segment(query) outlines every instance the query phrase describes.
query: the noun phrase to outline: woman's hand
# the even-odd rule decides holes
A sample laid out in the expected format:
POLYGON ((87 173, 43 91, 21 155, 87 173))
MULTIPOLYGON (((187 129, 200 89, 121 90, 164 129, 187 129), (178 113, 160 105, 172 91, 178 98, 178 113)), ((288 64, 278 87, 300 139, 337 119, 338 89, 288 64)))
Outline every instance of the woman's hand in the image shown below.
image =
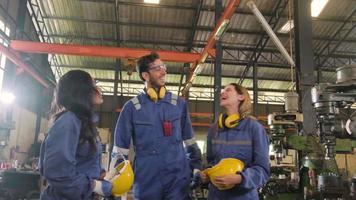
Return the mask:
POLYGON ((220 187, 224 187, 228 185, 233 185, 240 184, 242 181, 242 176, 239 174, 230 174, 232 175, 220 176, 216 177, 215 179, 215 183, 220 187))

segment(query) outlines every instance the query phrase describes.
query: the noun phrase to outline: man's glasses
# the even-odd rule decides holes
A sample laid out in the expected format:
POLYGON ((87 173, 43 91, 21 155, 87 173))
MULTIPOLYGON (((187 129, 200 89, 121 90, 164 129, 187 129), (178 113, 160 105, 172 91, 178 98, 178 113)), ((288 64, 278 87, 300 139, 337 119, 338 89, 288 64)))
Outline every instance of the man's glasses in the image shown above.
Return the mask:
POLYGON ((163 70, 166 71, 167 70, 166 65, 167 64, 162 64, 160 65, 155 65, 148 68, 148 70, 152 70, 157 71, 163 70))

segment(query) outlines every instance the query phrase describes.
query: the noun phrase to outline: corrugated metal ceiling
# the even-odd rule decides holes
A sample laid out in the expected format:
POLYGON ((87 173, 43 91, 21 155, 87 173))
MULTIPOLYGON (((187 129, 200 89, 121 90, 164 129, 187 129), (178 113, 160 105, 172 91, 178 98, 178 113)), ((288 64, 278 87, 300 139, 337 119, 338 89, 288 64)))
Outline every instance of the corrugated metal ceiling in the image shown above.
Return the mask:
MULTIPOLYGON (((194 18, 197 13, 198 0, 162 0, 159 5, 145 5, 142 0, 117 0, 118 12, 115 14, 115 0, 38 0, 39 5, 51 38, 55 42, 64 43, 112 46, 119 46, 163 50, 186 51, 191 41, 193 47, 192 51, 200 52, 204 46, 210 33, 214 27, 214 0, 204 0, 193 41, 189 40, 194 26, 194 18), (119 15, 117 22, 115 15, 119 15)), ((264 32, 258 22, 246 6, 246 0, 242 0, 236 12, 233 16, 227 32, 222 39, 224 49, 222 70, 223 78, 223 85, 232 82, 237 82, 250 58, 257 43, 264 32)), ((258 61, 258 86, 261 92, 267 90, 284 92, 292 87, 291 72, 286 61, 278 52, 270 40, 266 46, 258 61)), ((349 0, 330 1, 318 18, 313 18, 313 45, 316 53, 325 47, 331 39, 337 41, 337 38, 332 38, 336 31, 344 22, 343 20, 355 10, 356 2, 349 0)), ((57 66, 62 73, 75 68, 85 69, 96 78, 106 80, 106 88, 113 87, 109 80, 114 80, 114 72, 116 60, 111 58, 103 58, 72 56, 57 56, 58 63, 52 64, 57 66)), ((342 43, 334 54, 337 58, 340 54, 347 55, 345 59, 355 63, 356 45, 355 29, 347 38, 347 42, 342 43)), ((213 65, 209 59, 204 66, 202 74, 194 81, 194 85, 212 87, 213 65)), ((167 80, 169 85, 180 85, 183 63, 169 63, 167 80)), ((268 20, 273 12, 275 6, 279 0, 257 0, 256 4, 268 20)), ((121 60, 123 73, 123 81, 129 87, 130 83, 139 83, 139 79, 135 72, 131 77, 126 74, 127 68, 125 60, 121 60)), ((334 68, 342 65, 342 61, 332 65, 328 61, 325 68, 323 80, 335 80, 334 73, 330 72, 334 68)), ((277 30, 288 20, 289 10, 287 5, 276 27, 277 30)), ((290 39, 288 34, 277 34, 285 47, 289 49, 290 39)), ((248 74, 244 85, 250 88, 252 87, 252 71, 248 74)), ((195 87, 191 89, 205 91, 204 87, 195 87)), ((224 0, 224 5, 228 2, 224 0)))

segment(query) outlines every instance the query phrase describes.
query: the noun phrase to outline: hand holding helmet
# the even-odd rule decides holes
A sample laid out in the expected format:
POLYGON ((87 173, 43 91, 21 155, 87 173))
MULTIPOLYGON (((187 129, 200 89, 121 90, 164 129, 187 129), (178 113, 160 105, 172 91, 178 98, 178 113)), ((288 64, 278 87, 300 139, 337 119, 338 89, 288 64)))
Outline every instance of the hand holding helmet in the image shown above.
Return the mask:
POLYGON ((115 167, 117 174, 109 181, 113 184, 112 191, 113 196, 122 196, 126 194, 131 188, 133 184, 134 180, 134 174, 129 160, 125 160, 123 161, 115 167))
MULTIPOLYGON (((104 183, 105 186, 109 183, 111 185, 110 192, 109 196, 112 195, 116 197, 121 196, 125 196, 126 194, 131 188, 133 184, 134 180, 134 175, 132 167, 129 160, 127 160, 125 156, 120 152, 118 152, 112 159, 109 167, 109 171, 105 174, 104 181, 100 181, 100 183, 104 183)), ((95 190, 93 191, 103 196, 107 196, 107 192, 102 193, 104 192, 97 191, 95 190)), ((108 188, 108 187, 104 187, 106 192, 108 188)), ((94 181, 98 182, 97 180, 94 181)))
POLYGON ((240 182, 242 178, 241 175, 238 175, 237 172, 241 172, 244 168, 244 164, 241 160, 233 158, 224 158, 226 159, 222 159, 219 163, 212 167, 204 170, 203 173, 206 174, 214 186, 215 186, 220 190, 224 190, 231 189, 235 185, 240 182))
POLYGON ((105 180, 94 180, 94 192, 102 196, 107 197, 111 195, 116 196, 114 197, 123 196, 131 189, 134 179, 134 175, 130 161, 126 160, 124 160, 115 167, 114 170, 110 170, 109 172, 110 174, 105 176, 105 180), (107 179, 110 175, 111 179, 107 179))

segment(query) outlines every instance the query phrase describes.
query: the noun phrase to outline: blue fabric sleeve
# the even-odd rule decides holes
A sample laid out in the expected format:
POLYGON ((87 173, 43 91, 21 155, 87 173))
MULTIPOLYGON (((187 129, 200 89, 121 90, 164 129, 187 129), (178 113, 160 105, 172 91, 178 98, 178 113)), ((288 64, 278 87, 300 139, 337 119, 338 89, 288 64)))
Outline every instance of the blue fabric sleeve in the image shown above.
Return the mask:
POLYGON ((122 148, 129 149, 132 135, 133 131, 133 121, 132 112, 134 108, 132 102, 128 101, 124 106, 120 114, 116 124, 115 133, 115 146, 122 148))
POLYGON ((181 107, 182 113, 181 121, 182 127, 182 139, 185 140, 190 139, 194 137, 191 120, 189 114, 188 107, 186 101, 185 101, 180 98, 179 97, 179 102, 182 103, 178 105, 181 107))
MULTIPOLYGON (((193 132, 191 120, 189 114, 187 102, 180 98, 179 100, 181 104, 178 106, 181 106, 182 113, 181 117, 182 135, 182 139, 184 140, 188 140, 194 138, 194 132, 193 132)), ((196 142, 188 146, 186 146, 186 150, 189 156, 190 162, 190 167, 193 169, 202 169, 202 156, 201 151, 198 146, 196 142)))
POLYGON ((268 137, 263 126, 256 121, 253 121, 251 125, 253 138, 253 161, 250 165, 245 167, 244 171, 241 174, 243 179, 240 185, 237 186, 248 189, 256 189, 263 186, 267 181, 269 177, 270 170, 269 165, 269 144, 268 137))
POLYGON ((209 129, 207 135, 207 149, 206 154, 207 162, 209 167, 213 165, 214 165, 214 158, 212 146, 212 141, 213 135, 216 135, 218 131, 217 123, 214 123, 209 129))
POLYGON ((45 142, 45 150, 43 158, 42 174, 53 187, 56 188, 56 192, 64 199, 81 199, 89 193, 92 193, 91 182, 90 178, 86 176, 86 175, 76 171, 76 152, 79 140, 80 130, 81 125, 79 120, 72 113, 65 113, 56 121, 50 130, 45 142))
POLYGON ((189 156, 190 162, 189 161, 191 170, 197 169, 201 170, 202 168, 202 156, 201 151, 196 143, 193 144, 186 147, 186 150, 189 156))

